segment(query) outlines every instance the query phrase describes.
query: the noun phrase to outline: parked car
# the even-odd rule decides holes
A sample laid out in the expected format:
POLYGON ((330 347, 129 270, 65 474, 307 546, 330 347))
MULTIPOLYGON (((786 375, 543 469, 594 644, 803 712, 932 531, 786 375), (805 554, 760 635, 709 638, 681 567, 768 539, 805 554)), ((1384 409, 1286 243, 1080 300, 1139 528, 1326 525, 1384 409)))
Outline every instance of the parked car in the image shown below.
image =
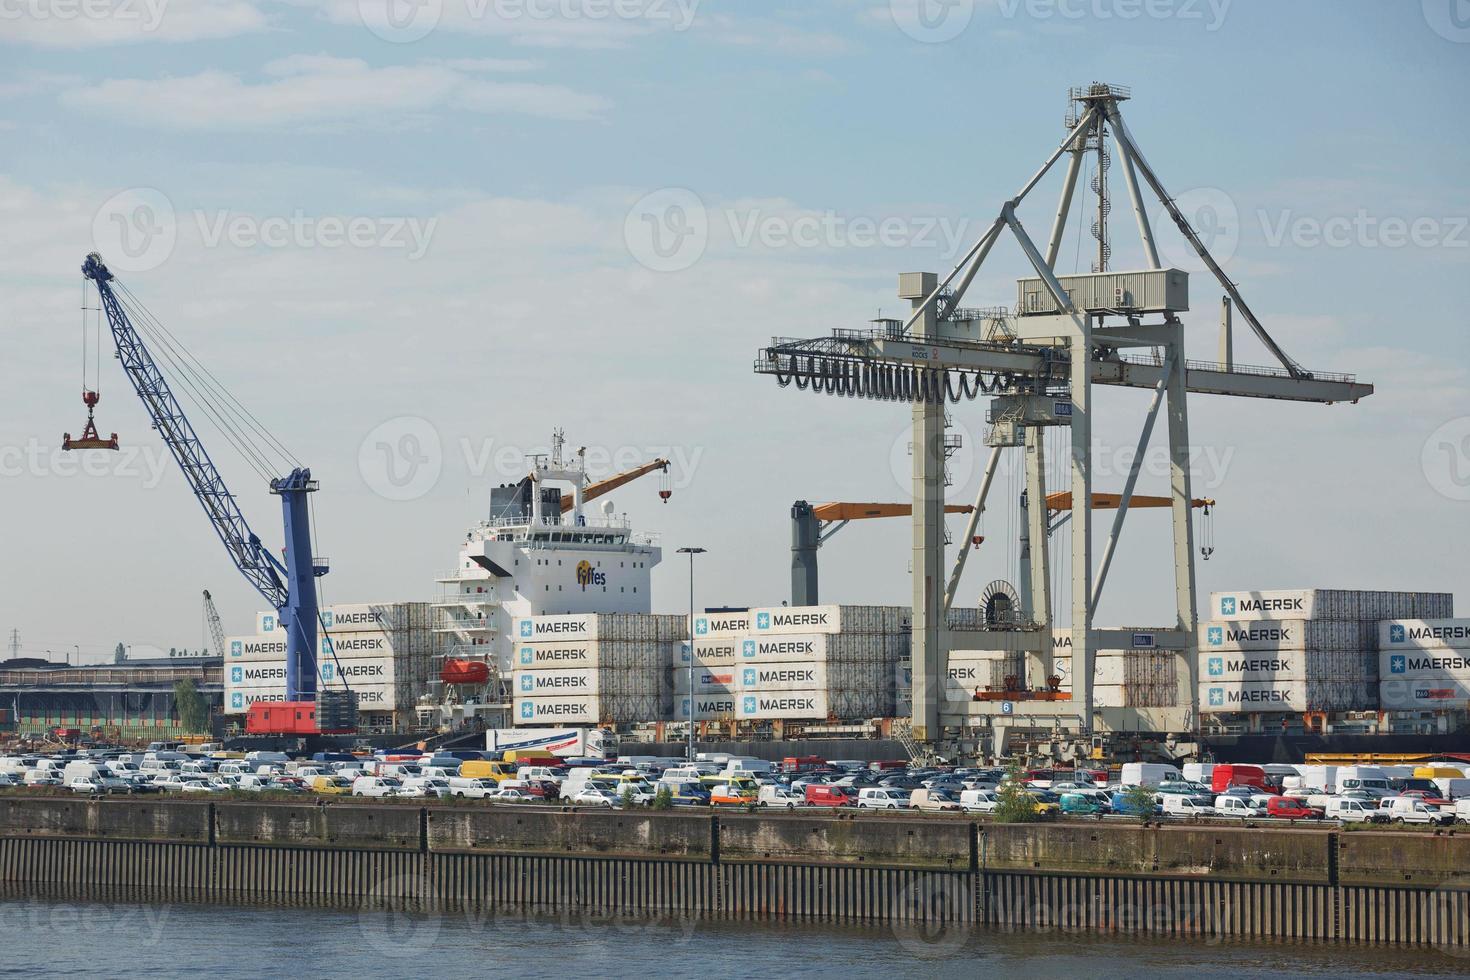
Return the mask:
POLYGON ((570 798, 570 802, 575 805, 587 806, 616 807, 621 805, 621 801, 612 791, 591 785, 587 785, 570 798))
POLYGON ((496 803, 532 803, 538 799, 523 788, 501 784, 496 785, 494 780, 486 778, 493 788, 484 794, 483 798, 496 803))
POLYGON ((962 809, 967 812, 994 812, 998 804, 998 799, 993 789, 977 788, 963 790, 959 796, 959 802, 962 809))
MULTIPOLYGON (((501 786, 496 780, 488 777, 453 777, 447 783, 451 796, 465 798, 477 798, 481 799, 490 798, 501 786)), ((524 789, 515 786, 517 793, 527 793, 524 789)))
POLYGON ((909 797, 908 806, 914 809, 927 812, 956 812, 961 809, 957 795, 949 789, 941 785, 913 790, 909 797))
POLYGON ((856 805, 858 808, 895 810, 908 808, 909 792, 901 789, 879 786, 860 789, 856 805))
POLYGON ((805 795, 807 803, 812 806, 829 807, 851 806, 855 804, 857 799, 857 791, 849 787, 833 783, 809 785, 805 786, 805 795))
POLYGON ((807 806, 804 796, 787 788, 776 785, 764 785, 759 788, 756 801, 758 806, 790 809, 807 806))
POLYGON ((1452 824, 1456 818, 1454 812, 1447 812, 1411 797, 1396 797, 1384 800, 1384 804, 1389 804, 1389 815, 1393 822, 1401 824, 1452 824))
POLYGON ((1276 796, 1267 802, 1265 816, 1283 819, 1321 819, 1325 813, 1321 809, 1309 806, 1302 800, 1298 798, 1285 796, 1276 796))
POLYGON ((378 798, 392 797, 400 795, 402 790, 402 782, 395 777, 375 776, 360 776, 352 782, 351 795, 355 797, 378 798))
POLYGON ((1111 806, 1093 794, 1077 792, 1069 792, 1061 794, 1059 804, 1060 812, 1065 814, 1086 815, 1101 815, 1111 812, 1111 806))

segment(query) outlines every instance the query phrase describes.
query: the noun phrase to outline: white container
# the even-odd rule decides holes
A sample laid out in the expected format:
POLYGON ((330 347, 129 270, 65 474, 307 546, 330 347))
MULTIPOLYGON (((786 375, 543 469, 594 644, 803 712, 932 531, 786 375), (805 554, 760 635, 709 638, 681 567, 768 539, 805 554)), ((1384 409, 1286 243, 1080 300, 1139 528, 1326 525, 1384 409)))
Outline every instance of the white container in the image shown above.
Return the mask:
POLYGON ((1395 619, 1378 623, 1378 648, 1384 651, 1407 650, 1470 650, 1470 619, 1395 619))
POLYGON ((576 667, 639 669, 654 669, 667 667, 671 664, 674 645, 668 642, 645 641, 586 641, 516 644, 513 664, 519 669, 560 669, 576 667))
MULTIPOLYGON (((719 667, 696 667, 692 670, 694 690, 696 694, 719 694, 732 695, 739 691, 740 673, 741 667, 734 665, 719 667)), ((673 689, 676 696, 689 694, 691 671, 687 668, 676 668, 673 672, 673 689)))
MULTIPOLYGON (((743 665, 737 668, 739 689, 746 691, 758 691, 765 692, 826 690, 828 686, 828 669, 825 663, 774 663, 743 665)), ((876 686, 877 677, 853 681, 859 685, 876 686)))
POLYGON ((751 610, 752 620, 749 631, 759 636, 788 633, 803 634, 869 633, 882 634, 885 630, 885 622, 892 622, 894 617, 881 606, 852 606, 821 605, 805 607, 764 607, 751 610))
POLYGON ((1360 614, 1362 592, 1318 589, 1314 590, 1279 590, 1224 592, 1211 593, 1210 616, 1222 621, 1327 619, 1334 620, 1355 620, 1363 618, 1360 614))
POLYGON ((676 666, 687 667, 692 659, 696 666, 728 666, 738 662, 741 658, 742 637, 729 637, 718 639, 701 639, 693 641, 692 645, 687 641, 679 643, 677 647, 676 666))
MULTIPOLYGON (((225 686, 222 710, 224 714, 235 715, 247 713, 250 705, 258 701, 281 702, 287 700, 284 684, 225 686)), ((395 690, 392 684, 354 684, 351 689, 358 695, 360 711, 386 711, 395 709, 395 690)), ((340 685, 333 684, 332 689, 340 689, 340 685)))
POLYGON ((716 720, 732 720, 738 717, 736 699, 740 695, 733 693, 696 694, 692 699, 687 694, 674 697, 674 720, 688 721, 690 717, 691 703, 695 721, 716 720))
POLYGON ((1297 713, 1308 710, 1306 684, 1305 680, 1276 680, 1272 681, 1235 681, 1201 682, 1199 692, 1199 709, 1201 713, 1235 713, 1248 714, 1271 713, 1297 713))
POLYGON ((1263 652, 1317 650, 1353 650, 1361 648, 1362 630, 1356 622, 1335 620, 1269 619, 1257 620, 1211 621, 1201 625, 1198 632, 1199 647, 1202 654, 1206 651, 1263 652))
POLYGON ((512 708, 519 727, 573 723, 603 723, 627 724, 659 721, 667 715, 667 701, 660 695, 623 695, 617 696, 515 697, 512 708))
POLYGON ((1379 707, 1385 711, 1428 710, 1448 710, 1470 708, 1470 676, 1429 676, 1417 678, 1407 678, 1402 675, 1383 674, 1379 682, 1379 707))
POLYGON ((227 638, 226 662, 239 662, 253 660, 283 660, 287 652, 287 644, 282 633, 279 637, 241 636, 227 638))
POLYGON ((1442 649, 1429 650, 1415 649, 1406 649, 1401 651, 1387 650, 1379 652, 1379 674, 1382 679, 1465 681, 1470 683, 1470 650, 1442 649))
POLYGON ((655 669, 641 670, 626 669, 565 668, 553 670, 515 670, 512 674, 512 686, 517 697, 638 696, 654 696, 660 693, 664 671, 655 669))
POLYGON ((824 691, 812 691, 796 692, 782 691, 778 692, 750 692, 740 695, 737 701, 737 716, 743 720, 768 720, 785 719, 798 720, 825 719, 829 714, 828 694, 824 691))
POLYGON ((708 639, 742 637, 752 631, 753 615, 748 611, 698 614, 694 618, 694 639, 708 639))

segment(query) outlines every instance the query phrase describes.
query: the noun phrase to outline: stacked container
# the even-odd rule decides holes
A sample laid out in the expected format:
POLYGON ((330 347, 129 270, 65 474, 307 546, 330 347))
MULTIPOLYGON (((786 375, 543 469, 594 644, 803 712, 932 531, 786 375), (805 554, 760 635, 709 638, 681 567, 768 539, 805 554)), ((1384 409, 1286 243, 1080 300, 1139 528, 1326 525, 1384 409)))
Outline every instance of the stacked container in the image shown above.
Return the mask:
POLYGON ((709 613, 695 617, 693 642, 681 644, 673 675, 675 718, 701 720, 849 720, 893 715, 901 665, 908 666, 910 615, 906 607, 824 605, 808 607, 769 607, 734 613, 709 613))
POLYGON ((577 724, 619 724, 660 720, 667 716, 669 701, 668 674, 675 642, 685 634, 687 617, 632 613, 523 616, 515 621, 512 687, 515 697, 514 717, 518 726, 577 724))
POLYGON ((1212 593, 1210 607, 1215 619, 1200 624, 1198 639, 1200 654, 1200 709, 1202 713, 1297 713, 1305 711, 1353 711, 1378 709, 1380 702, 1379 658, 1376 651, 1379 620, 1416 615, 1418 610, 1442 611, 1453 607, 1450 594, 1351 590, 1278 590, 1212 593))
MULTIPOLYGON (((421 602, 394 603, 333 605, 321 608, 318 629, 317 673, 319 690, 351 690, 358 695, 359 709, 371 723, 389 723, 392 712, 409 713, 427 689, 440 638, 432 628, 429 604, 421 602)), ((224 665, 224 714, 243 715, 255 701, 285 701, 286 635, 274 611, 258 613, 256 635, 229 638, 224 665)))
POLYGON ((1377 641, 1380 676, 1380 701, 1383 710, 1444 710, 1470 708, 1470 619, 1430 618, 1389 619, 1379 624, 1377 641))

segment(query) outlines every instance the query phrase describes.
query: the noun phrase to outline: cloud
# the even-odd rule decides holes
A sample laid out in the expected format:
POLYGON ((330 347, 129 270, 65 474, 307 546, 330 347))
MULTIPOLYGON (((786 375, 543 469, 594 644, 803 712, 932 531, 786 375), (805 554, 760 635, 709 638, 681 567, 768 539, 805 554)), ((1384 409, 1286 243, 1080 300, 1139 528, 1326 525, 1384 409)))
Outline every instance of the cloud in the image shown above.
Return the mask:
POLYGON ((149 42, 184 42, 233 36, 266 30, 269 20, 253 0, 47 0, 14 0, 0 5, 0 42, 50 48, 82 48, 149 42))
POLYGON ((480 113, 509 113, 577 121, 595 117, 611 105, 605 98, 553 84, 493 82, 445 64, 430 63, 372 68, 364 61, 323 55, 294 55, 266 64, 260 73, 268 80, 252 81, 221 71, 154 79, 111 79, 63 93, 62 103, 142 125, 184 130, 257 130, 321 123, 363 122, 388 116, 412 115, 452 107, 480 113))

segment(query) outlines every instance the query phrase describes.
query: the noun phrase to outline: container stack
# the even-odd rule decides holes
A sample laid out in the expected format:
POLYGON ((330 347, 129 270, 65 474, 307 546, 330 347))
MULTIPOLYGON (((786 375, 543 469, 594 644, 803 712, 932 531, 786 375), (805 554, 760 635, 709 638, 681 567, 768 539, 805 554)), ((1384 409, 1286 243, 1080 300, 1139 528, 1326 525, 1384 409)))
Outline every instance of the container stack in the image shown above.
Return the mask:
POLYGON ((809 607, 771 607, 731 613, 707 613, 694 618, 694 640, 681 646, 673 674, 675 719, 704 720, 850 720, 893 715, 901 668, 908 658, 909 609, 898 607, 826 605, 809 607))
POLYGON ((1383 711, 1464 709, 1470 706, 1470 619, 1433 618, 1388 619, 1379 624, 1377 640, 1380 675, 1380 702, 1383 711))
POLYGON ((686 631, 687 617, 633 613, 609 613, 520 617, 515 622, 514 667, 511 678, 515 699, 514 719, 517 726, 580 724, 620 724, 655 721, 666 717, 669 707, 668 675, 674 647, 686 631))
MULTIPOLYGON (((367 724, 390 724, 393 712, 411 712, 417 700, 426 690, 440 638, 433 628, 429 603, 419 602, 333 605, 320 610, 317 659, 318 689, 350 689, 358 694, 360 713, 367 716, 367 724)), ((256 634, 228 639, 224 668, 224 714, 243 715, 255 701, 285 701, 287 636, 273 611, 256 614, 256 634)))
POLYGON ((1209 604, 1216 618, 1199 627, 1200 671, 1200 712, 1243 714, 1354 711, 1378 709, 1380 692, 1378 638, 1379 621, 1416 615, 1420 610, 1441 611, 1453 607, 1450 594, 1348 590, 1281 590, 1213 593, 1209 604))

